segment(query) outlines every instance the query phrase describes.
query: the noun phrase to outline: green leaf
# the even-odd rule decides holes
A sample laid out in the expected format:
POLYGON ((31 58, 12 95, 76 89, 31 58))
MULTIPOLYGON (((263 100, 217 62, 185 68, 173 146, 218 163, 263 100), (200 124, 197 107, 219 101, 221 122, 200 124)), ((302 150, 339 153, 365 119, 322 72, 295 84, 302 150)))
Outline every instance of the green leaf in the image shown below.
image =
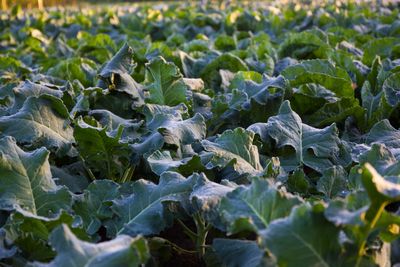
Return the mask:
POLYGON ((0 139, 1 154, 0 161, 0 209, 6 210, 21 209, 36 215, 47 217, 53 217, 62 209, 69 209, 71 202, 71 196, 66 188, 57 187, 51 177, 50 166, 48 161, 49 153, 44 147, 30 152, 25 152, 15 144, 15 140, 10 137, 0 139))
POLYGON ((373 39, 366 44, 365 44, 364 48, 364 52, 362 60, 364 64, 371 65, 376 56, 378 55, 382 57, 391 57, 394 46, 395 47, 400 43, 400 39, 391 37, 384 37, 386 38, 381 38, 373 39))
POLYGON ((213 241, 212 247, 217 255, 219 260, 227 267, 231 267, 244 266, 253 267, 262 266, 261 262, 263 255, 262 251, 254 241, 243 240, 233 239, 229 239, 215 238, 213 241))
POLYGON ((222 79, 220 75, 219 70, 228 70, 234 73, 241 71, 247 71, 248 69, 247 65, 239 58, 229 53, 221 55, 214 59, 207 65, 202 70, 200 73, 200 77, 204 82, 206 86, 213 89, 217 91, 221 91, 221 87, 220 89, 222 79))
POLYGON ((187 103, 187 92, 189 88, 184 82, 183 77, 178 68, 172 63, 166 62, 164 58, 159 57, 152 60, 146 64, 146 75, 145 82, 147 85, 146 90, 150 91, 149 92, 149 98, 146 99, 150 103, 164 105, 173 106, 177 105, 181 103, 187 103))
POLYGON ((57 61, 56 65, 50 68, 47 72, 48 76, 53 76, 65 80, 72 81, 76 79, 80 81, 83 85, 88 87, 94 85, 94 81, 96 76, 96 71, 97 67, 96 63, 91 60, 86 58, 77 57, 73 57, 57 61))
POLYGON ((292 33, 287 36, 282 43, 279 48, 279 54, 281 58, 288 57, 299 59, 325 58, 327 58, 333 52, 331 47, 318 36, 311 32, 304 32, 296 33, 292 33))
POLYGON ((290 171, 295 169, 303 164, 321 173, 325 169, 333 166, 339 156, 340 146, 340 140, 338 137, 338 130, 334 124, 323 129, 317 129, 302 123, 301 118, 291 109, 289 101, 285 101, 282 105, 277 116, 269 118, 267 123, 257 123, 252 125, 247 129, 258 134, 265 145, 277 150, 282 165, 285 169, 290 171))
POLYGON ((379 92, 377 95, 373 95, 371 85, 367 80, 361 89, 361 93, 362 105, 365 110, 366 129, 368 129, 376 123, 384 119, 389 117, 393 110, 393 109, 388 103, 386 95, 384 91, 379 92))
POLYGON ((174 160, 171 155, 169 151, 163 151, 157 150, 148 157, 147 161, 150 166, 151 170, 158 175, 160 175, 166 171, 172 171, 177 172, 185 176, 188 176, 194 172, 199 172, 206 171, 206 169, 201 162, 201 158, 197 155, 190 157, 182 159, 178 159, 174 160))
POLYGON ((201 143, 205 150, 212 153, 212 157, 206 166, 209 168, 220 167, 224 167, 232 162, 234 170, 240 175, 245 174, 255 174, 261 171, 262 169, 259 159, 259 155, 257 147, 253 143, 254 135, 253 133, 242 128, 237 128, 233 130, 227 130, 222 134, 217 136, 217 137, 213 142, 206 140, 202 140, 201 143))
POLYGON ((106 224, 107 228, 109 234, 124 233, 134 236, 138 234, 149 235, 156 234, 172 224, 173 213, 163 206, 168 202, 174 202, 183 204, 187 201, 198 176, 194 175, 186 179, 186 178, 177 173, 171 172, 165 172, 161 174, 159 183, 157 185, 145 180, 140 180, 132 184, 131 195, 117 199, 113 201, 112 209, 116 216, 114 219, 106 224))
POLYGON ((322 193, 329 198, 334 198, 338 196, 342 196, 346 192, 348 188, 347 181, 347 173, 342 166, 334 166, 331 168, 327 169, 322 173, 322 177, 318 181, 317 186, 317 190, 322 193))
POLYGON ((173 145, 177 147, 193 144, 194 142, 199 141, 205 138, 206 134, 206 126, 204 117, 197 112, 192 118, 186 120, 180 121, 170 120, 170 118, 163 115, 159 115, 155 117, 153 121, 159 120, 157 130, 163 137, 165 143, 173 145))
POLYGON ((82 228, 79 220, 75 220, 73 216, 64 211, 60 212, 57 217, 48 218, 35 215, 32 214, 23 210, 19 210, 11 215, 4 228, 6 230, 7 236, 23 253, 29 261, 37 260, 40 261, 49 261, 55 256, 48 244, 48 240, 51 232, 61 224, 65 224, 71 227, 72 232, 79 237, 86 240, 89 239, 82 228), (31 250, 33 246, 36 250, 31 250))
POLYGON ((229 234, 234 234, 243 231, 254 231, 258 232, 269 227, 270 223, 276 219, 287 216, 290 212, 291 208, 303 202, 301 199, 283 191, 278 190, 270 181, 257 178, 253 178, 251 186, 243 187, 239 187, 222 199, 218 208, 229 234))
POLYGON ((340 229, 336 227, 325 219, 324 214, 324 207, 320 204, 316 204, 313 208, 308 204, 304 204, 293 209, 289 217, 276 220, 272 222, 266 230, 261 233, 263 246, 277 258, 277 262, 279 266, 337 266, 341 266, 341 261, 344 260, 340 257, 341 249, 339 242, 339 233, 340 229))
POLYGON ((15 114, 8 116, 4 116, 0 118, 0 131, 3 136, 7 135, 12 136, 21 144, 26 144, 33 148, 44 146, 49 149, 56 152, 57 155, 62 156, 66 154, 75 155, 75 150, 71 147, 74 141, 73 134, 73 130, 70 125, 70 119, 69 114, 65 106, 61 100, 53 96, 45 94, 38 97, 29 97, 24 103, 22 108, 15 114))
POLYGON ((397 107, 400 101, 400 73, 398 72, 391 75, 385 80, 383 84, 382 89, 385 93, 385 95, 387 102, 391 107, 397 107))
POLYGON ((112 201, 119 196, 119 188, 118 184, 108 180, 96 180, 89 185, 82 195, 77 198, 74 204, 73 209, 77 215, 78 215, 82 218, 84 226, 88 234, 92 235, 96 233, 104 221, 111 218, 113 214, 111 209, 112 201))
POLYGON ((16 113, 23 105, 26 99, 32 96, 37 97, 38 97, 45 94, 54 96, 61 99, 63 95, 63 92, 59 90, 50 88, 46 86, 39 84, 34 83, 28 80, 26 80, 18 86, 13 89, 13 92, 15 96, 14 103, 12 107, 12 109, 11 114, 16 113))
POLYGON ((317 60, 310 60, 304 61, 298 64, 287 67, 282 73, 283 76, 290 81, 291 86, 298 86, 303 84, 312 83, 320 84, 321 85, 335 93, 337 96, 348 97, 354 97, 354 92, 352 86, 352 82, 349 76, 345 70, 335 66, 327 60, 315 59, 317 60))
POLYGON ((362 182, 366 190, 371 201, 373 206, 376 203, 384 202, 388 203, 400 200, 400 184, 396 181, 392 181, 381 176, 370 164, 366 163, 362 170, 362 182))
POLYGON ((146 240, 139 236, 134 238, 123 235, 119 236, 113 240, 97 244, 94 244, 79 240, 64 223, 53 231, 50 238, 50 243, 57 253, 57 257, 49 263, 33 263, 32 266, 64 267, 75 266, 85 266, 90 267, 99 266, 108 266, 112 267, 123 266, 139 266, 146 263, 150 256, 146 240))
POLYGON ((200 212, 203 217, 210 223, 211 223, 216 227, 220 229, 225 229, 224 224, 221 220, 218 207, 221 201, 221 199, 236 188, 238 187, 235 183, 229 182, 226 180, 222 180, 219 184, 208 180, 204 174, 200 174, 195 185, 194 184, 193 190, 189 197, 191 205, 190 209, 190 213, 193 214, 200 212))
POLYGON ((144 103, 144 99, 143 86, 139 84, 131 77, 130 73, 134 65, 132 61, 133 49, 129 45, 125 44, 114 56, 111 60, 104 65, 101 70, 99 75, 100 79, 98 86, 104 89, 107 89, 111 92, 117 92, 128 95, 133 103, 134 107, 141 107, 144 103))
POLYGON ((84 122, 82 118, 78 118, 74 130, 74 136, 77 142, 80 155, 82 156, 90 168, 101 176, 101 178, 106 178, 117 181, 121 179, 129 166, 130 149, 128 144, 120 142, 120 139, 122 134, 123 126, 120 126, 117 133, 114 137, 107 133, 107 129, 92 126, 84 122))
POLYGON ((110 135, 114 137, 118 135, 120 128, 122 128, 121 141, 125 142, 129 142, 138 140, 141 135, 138 129, 143 125, 143 121, 139 121, 126 119, 120 117, 107 110, 101 109, 96 109, 95 110, 91 110, 88 114, 93 117, 100 122, 101 126, 107 129, 110 135))
POLYGON ((365 141, 367 144, 371 144, 376 143, 385 144, 389 149, 396 148, 400 148, 400 131, 394 128, 387 119, 384 119, 373 126, 368 134, 366 134, 365 141))

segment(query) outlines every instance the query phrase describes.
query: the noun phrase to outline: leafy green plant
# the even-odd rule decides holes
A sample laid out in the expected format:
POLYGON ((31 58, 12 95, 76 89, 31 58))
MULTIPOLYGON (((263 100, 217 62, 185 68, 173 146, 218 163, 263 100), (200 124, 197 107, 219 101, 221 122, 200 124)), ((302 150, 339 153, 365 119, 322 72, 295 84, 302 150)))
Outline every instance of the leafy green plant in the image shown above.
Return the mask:
POLYGON ((0 266, 288 266, 390 266, 400 262, 399 248, 400 226, 400 119, 399 115, 400 63, 398 9, 394 4, 378 5, 335 1, 335 4, 311 3, 298 10, 299 4, 272 3, 169 4, 128 6, 98 6, 81 10, 58 8, 36 12, 15 7, 10 13, 0 13, 0 184, 0 266))

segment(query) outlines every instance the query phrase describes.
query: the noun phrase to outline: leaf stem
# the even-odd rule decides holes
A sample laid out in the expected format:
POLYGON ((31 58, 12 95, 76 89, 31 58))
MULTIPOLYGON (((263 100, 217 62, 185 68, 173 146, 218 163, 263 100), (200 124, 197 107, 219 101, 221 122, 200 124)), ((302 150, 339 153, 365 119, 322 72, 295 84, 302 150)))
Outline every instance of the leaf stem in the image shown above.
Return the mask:
POLYGON ((197 213, 193 215, 194 223, 195 221, 197 231, 196 248, 199 254, 199 258, 201 258, 205 255, 206 245, 206 240, 209 229, 210 231, 211 225, 206 225, 205 221, 200 214, 201 213, 197 213))
POLYGON ((355 265, 356 267, 360 266, 362 257, 364 256, 365 247, 367 242, 368 236, 369 236, 371 231, 375 226, 382 214, 387 203, 386 202, 382 202, 376 212, 369 224, 366 226, 362 241, 358 250, 358 255, 357 260, 355 265))
POLYGON ((178 223, 183 227, 185 234, 187 234, 192 241, 193 241, 194 243, 197 238, 197 234, 195 233, 188 227, 179 219, 177 219, 178 223))

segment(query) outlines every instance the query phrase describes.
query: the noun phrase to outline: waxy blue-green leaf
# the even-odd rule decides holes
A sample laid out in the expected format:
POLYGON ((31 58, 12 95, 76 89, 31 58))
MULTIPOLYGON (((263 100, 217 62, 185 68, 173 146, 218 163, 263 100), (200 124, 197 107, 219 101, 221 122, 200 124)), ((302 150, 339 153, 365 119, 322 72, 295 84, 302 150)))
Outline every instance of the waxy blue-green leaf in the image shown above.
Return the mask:
POLYGON ((223 263, 223 266, 230 267, 246 266, 251 267, 258 267, 262 266, 262 262, 263 252, 259 247, 256 242, 247 240, 231 239, 215 238, 213 241, 212 247, 217 255, 219 260, 223 263))
POLYGON ((74 155, 76 151, 71 147, 74 140, 72 127, 70 125, 70 119, 69 114, 64 104, 60 99, 50 95, 45 94, 38 97, 29 97, 24 103, 21 109, 15 114, 8 116, 4 116, 0 118, 0 131, 2 136, 12 136, 16 139, 18 143, 26 145, 33 148, 44 146, 50 150, 55 151, 57 155, 63 156, 64 154, 74 155))
POLYGON ((50 88, 41 84, 34 83, 28 80, 26 80, 13 89, 14 96, 15 96, 13 105, 10 112, 9 111, 10 115, 16 113, 23 105, 26 99, 32 96, 37 97, 38 97, 45 94, 54 96, 61 99, 64 93, 60 90, 52 88, 50 88))
POLYGON ((268 228, 270 223, 279 218, 285 217, 289 214, 291 209, 295 206, 302 203, 301 199, 284 191, 280 190, 269 181, 258 178, 253 178, 251 186, 243 186, 239 187, 222 199, 218 208, 227 231, 230 234, 234 234, 243 231, 252 231, 259 232, 264 229, 268 228))
POLYGON ((259 155, 257 147, 253 145, 254 133, 253 133, 242 128, 237 128, 233 130, 227 130, 222 134, 217 136, 217 138, 213 141, 203 140, 201 143, 205 150, 212 153, 212 157, 206 166, 208 168, 219 167, 223 168, 232 162, 234 170, 240 175, 247 174, 258 174, 262 169, 259 159, 259 155))
POLYGON ((157 131, 163 136, 165 143, 173 145, 177 147, 184 145, 188 145, 192 144, 197 141, 204 139, 206 135, 206 125, 204 117, 197 112, 192 118, 186 120, 180 121, 171 120, 168 116, 160 115, 156 116, 152 121, 156 123, 158 119, 157 131))
POLYGON ((400 131, 394 128, 387 119, 383 119, 385 120, 380 121, 373 126, 370 131, 366 134, 365 141, 368 144, 378 143, 383 144, 388 148, 391 149, 396 149, 400 148, 400 131))
POLYGON ((338 136, 338 130, 334 124, 323 129, 317 129, 302 123, 301 118, 291 109, 289 101, 285 101, 281 106, 278 115, 269 118, 267 123, 257 123, 252 125, 247 129, 258 134, 267 147, 278 150, 274 156, 279 156, 282 166, 289 171, 295 169, 303 164, 319 172, 333 166, 339 157, 340 145, 340 140, 338 136))
POLYGON ((101 109, 97 109, 91 110, 88 114, 98 120, 102 127, 106 128, 110 135, 114 137, 119 134, 119 129, 122 128, 121 141, 126 142, 130 142, 138 140, 141 136, 140 132, 140 128, 143 124, 143 121, 139 121, 127 119, 122 118, 118 116, 107 110, 101 109))
POLYGON ((30 266, 45 267, 59 267, 82 266, 90 267, 99 266, 103 267, 107 266, 111 267, 124 266, 135 267, 146 263, 150 256, 149 249, 146 240, 142 237, 138 236, 134 238, 124 235, 119 236, 113 240, 95 244, 79 240, 64 223, 53 231, 50 238, 50 243, 57 253, 57 255, 54 260, 48 263, 41 263, 35 262, 30 266))
POLYGON ((276 257, 279 266, 299 266, 303 267, 310 266, 340 266, 345 259, 340 257, 341 249, 339 242, 339 234, 340 230, 324 218, 324 208, 320 203, 312 207, 307 203, 292 209, 290 216, 273 221, 266 230, 261 233, 262 245, 276 257))
POLYGON ((17 146, 14 139, 10 137, 0 138, 0 209, 10 210, 21 209, 38 216, 49 217, 54 217, 62 209, 69 210, 71 203, 71 195, 66 188, 58 187, 52 179, 48 160, 49 156, 49 150, 42 148, 29 152, 25 152, 17 146))
POLYGON ((322 175, 319 179, 317 183, 317 190, 322 193, 329 198, 334 198, 338 196, 343 196, 348 189, 347 173, 342 166, 334 166, 330 168, 323 171, 322 175))
POLYGON ((298 86, 304 84, 310 83, 314 83, 319 84, 323 86, 327 89, 333 92, 338 96, 343 97, 354 97, 354 92, 352 86, 352 82, 349 76, 345 70, 334 65, 327 60, 314 59, 316 60, 310 60, 304 61, 298 64, 287 67, 282 73, 285 78, 289 80, 292 86, 298 86))
POLYGON ((117 233, 128 234, 134 236, 138 234, 149 235, 156 234, 163 230, 167 227, 171 225, 173 218, 173 214, 164 205, 170 202, 179 203, 186 206, 189 200, 189 196, 197 179, 197 175, 186 178, 179 174, 174 172, 164 172, 160 177, 159 183, 157 185, 143 179, 133 183, 131 190, 133 194, 113 200, 112 209, 116 217, 106 223, 108 234, 114 235, 117 233))
POLYGON ((120 93, 127 94, 131 100, 134 107, 141 107, 144 103, 144 99, 143 86, 138 83, 134 80, 130 74, 134 65, 132 59, 133 53, 133 49, 128 45, 126 44, 120 48, 120 49, 114 56, 110 61, 105 64, 100 71, 99 75, 100 79, 98 86, 104 89, 108 89, 111 93, 115 91, 120 93))
POLYGON ((177 172, 185 176, 193 173, 194 172, 201 172, 206 170, 201 161, 201 158, 197 155, 193 155, 193 157, 189 157, 181 159, 173 159, 170 152, 168 150, 164 151, 157 150, 148 157, 147 156, 147 161, 151 169, 155 174, 160 175, 166 171, 172 171, 177 172))
POLYGON ((83 224, 88 234, 94 235, 99 229, 104 221, 111 218, 113 214, 111 209, 112 201, 119 196, 119 186, 114 182, 107 180, 96 180, 89 185, 85 190, 83 194, 78 197, 75 201, 73 208, 74 212, 82 218, 83 224))
POLYGON ((23 210, 19 210, 10 216, 4 228, 6 231, 7 237, 24 253, 25 257, 31 261, 35 260, 38 261, 50 261, 55 256, 54 253, 48 245, 50 233, 61 224, 65 224, 71 227, 72 232, 81 239, 88 240, 88 237, 83 228, 79 219, 65 211, 63 211, 56 216, 49 218, 32 214, 23 210), (31 250, 34 246, 35 250, 31 250))

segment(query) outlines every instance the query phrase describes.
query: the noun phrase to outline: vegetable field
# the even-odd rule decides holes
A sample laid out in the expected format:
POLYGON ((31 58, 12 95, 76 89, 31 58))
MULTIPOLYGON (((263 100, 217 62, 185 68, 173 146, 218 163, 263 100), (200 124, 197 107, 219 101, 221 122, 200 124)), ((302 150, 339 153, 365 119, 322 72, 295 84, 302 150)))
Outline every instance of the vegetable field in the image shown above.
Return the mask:
POLYGON ((336 2, 323 4, 318 3, 195 3, 97 5, 80 10, 60 7, 41 10, 23 10, 19 5, 0 13, 0 266, 98 267, 143 266, 209 266, 214 267, 305 266, 392 266, 400 262, 400 59, 400 30, 399 9, 396 4, 336 2))

